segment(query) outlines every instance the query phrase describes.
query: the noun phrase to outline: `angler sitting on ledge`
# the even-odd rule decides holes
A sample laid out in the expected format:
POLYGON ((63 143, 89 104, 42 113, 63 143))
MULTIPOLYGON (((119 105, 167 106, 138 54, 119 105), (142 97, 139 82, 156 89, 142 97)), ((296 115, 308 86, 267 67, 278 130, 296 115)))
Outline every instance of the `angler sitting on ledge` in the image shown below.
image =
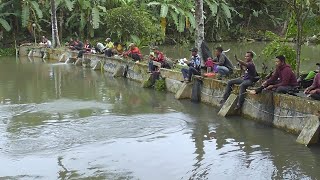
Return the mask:
POLYGON ((313 84, 304 91, 304 93, 308 95, 308 97, 312 97, 311 98, 316 100, 320 100, 320 72, 318 72, 314 79, 313 84))
POLYGON ((216 58, 214 60, 214 64, 217 65, 217 70, 219 74, 218 80, 219 79, 220 79, 224 76, 226 76, 233 73, 233 66, 231 62, 227 56, 224 53, 223 49, 221 47, 217 47, 215 51, 216 58))
POLYGON ((259 80, 253 60, 254 55, 253 52, 250 51, 246 53, 245 58, 247 60, 243 61, 239 60, 235 54, 235 58, 239 63, 241 68, 245 70, 245 74, 244 74, 243 78, 241 78, 233 79, 227 82, 227 84, 225 92, 223 98, 223 100, 221 100, 220 104, 223 104, 228 98, 229 97, 232 90, 232 86, 236 84, 240 84, 240 88, 238 101, 236 106, 235 110, 239 110, 242 106, 244 102, 244 95, 248 87, 253 85, 255 82, 259 80))
POLYGON ((104 47, 106 47, 105 52, 104 52, 106 57, 110 57, 114 55, 113 51, 114 47, 114 44, 111 40, 111 38, 108 38, 104 41, 106 42, 106 46, 104 47))
POLYGON ((152 48, 153 53, 150 53, 150 59, 148 64, 149 72, 151 72, 155 70, 156 68, 155 64, 154 66, 154 61, 160 63, 162 68, 165 60, 164 54, 160 51, 159 52, 159 47, 156 46, 152 48))
POLYGON ((132 42, 129 46, 129 50, 123 53, 123 56, 126 57, 130 57, 135 61, 140 61, 142 59, 142 55, 138 47, 135 47, 137 46, 133 43, 132 42))
POLYGON ((278 56, 277 55, 275 62, 276 66, 276 70, 269 79, 262 83, 262 86, 258 88, 255 90, 246 90, 251 94, 256 94, 261 93, 263 89, 268 90, 273 90, 278 93, 287 93, 295 89, 298 85, 298 83, 295 75, 291 68, 285 61, 285 57, 282 55, 278 56))
POLYGON ((84 53, 90 53, 91 51, 91 43, 90 45, 89 40, 86 40, 84 46, 82 50, 79 50, 79 52, 77 56, 77 58, 82 58, 84 53))
POLYGON ((198 50, 197 48, 193 48, 191 49, 192 53, 191 61, 188 63, 186 64, 190 67, 189 68, 185 68, 181 69, 182 75, 183 73, 184 82, 188 83, 189 82, 190 82, 193 75, 200 75, 201 69, 201 59, 199 55, 198 54, 198 50))

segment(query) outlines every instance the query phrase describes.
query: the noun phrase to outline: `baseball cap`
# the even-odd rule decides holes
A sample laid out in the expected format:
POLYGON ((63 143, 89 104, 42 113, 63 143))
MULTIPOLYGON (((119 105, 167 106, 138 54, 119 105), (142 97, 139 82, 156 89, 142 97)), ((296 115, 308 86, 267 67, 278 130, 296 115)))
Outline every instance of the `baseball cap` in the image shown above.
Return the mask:
POLYGON ((160 48, 158 46, 154 46, 153 48, 152 46, 152 50, 158 50, 160 48))
POLYGON ((198 49, 196 47, 192 47, 194 48, 190 49, 191 52, 198 52, 198 49))

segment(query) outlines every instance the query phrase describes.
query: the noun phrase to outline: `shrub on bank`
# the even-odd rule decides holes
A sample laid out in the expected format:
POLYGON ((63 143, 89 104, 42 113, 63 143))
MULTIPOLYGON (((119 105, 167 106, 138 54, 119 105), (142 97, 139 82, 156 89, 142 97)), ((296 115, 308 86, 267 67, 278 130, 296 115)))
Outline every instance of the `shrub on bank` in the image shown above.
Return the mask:
POLYGON ((161 32, 161 28, 154 17, 148 12, 144 9, 130 6, 122 6, 108 11, 105 17, 105 22, 107 22, 106 27, 107 31, 106 33, 111 35, 111 38, 119 40, 124 43, 129 42, 133 42, 137 44, 137 46, 142 47, 141 45, 147 45, 153 43, 162 42, 164 38, 163 34, 161 32))
POLYGON ((165 79, 164 78, 160 78, 158 81, 157 79, 154 86, 155 90, 160 91, 165 91, 166 89, 165 79))
POLYGON ((16 52, 14 48, 1 48, 0 51, 0 56, 14 56, 16 52))

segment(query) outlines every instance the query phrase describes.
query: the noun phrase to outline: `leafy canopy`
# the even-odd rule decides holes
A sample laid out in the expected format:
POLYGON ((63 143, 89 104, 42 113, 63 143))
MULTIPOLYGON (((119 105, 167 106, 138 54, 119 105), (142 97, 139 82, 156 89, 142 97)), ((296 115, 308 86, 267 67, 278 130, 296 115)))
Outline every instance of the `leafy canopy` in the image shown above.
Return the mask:
POLYGON ((286 57, 286 61, 294 70, 296 67, 296 52, 292 46, 287 43, 282 42, 281 38, 277 35, 269 31, 267 31, 266 34, 267 37, 271 39, 273 39, 273 41, 267 45, 264 49, 262 53, 268 57, 275 57, 279 55, 283 55, 286 57))
POLYGON ((107 22, 107 34, 110 34, 113 38, 121 40, 122 42, 126 42, 132 39, 133 35, 139 38, 146 43, 153 43, 158 42, 163 40, 163 35, 161 32, 161 28, 159 24, 155 22, 155 18, 148 13, 148 12, 143 9, 139 9, 131 6, 122 6, 124 7, 115 8, 108 11, 105 17, 105 22, 107 22))

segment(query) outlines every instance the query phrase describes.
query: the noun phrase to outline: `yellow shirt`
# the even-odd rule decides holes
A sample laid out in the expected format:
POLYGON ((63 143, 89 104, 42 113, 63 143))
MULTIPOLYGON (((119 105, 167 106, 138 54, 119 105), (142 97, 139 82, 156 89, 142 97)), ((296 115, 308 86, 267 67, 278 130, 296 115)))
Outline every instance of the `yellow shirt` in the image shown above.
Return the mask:
POLYGON ((114 47, 114 46, 113 42, 110 42, 106 44, 106 48, 111 49, 115 48, 114 47))
POLYGON ((123 48, 121 44, 118 44, 118 47, 117 45, 116 50, 119 52, 117 53, 122 53, 123 52, 123 48))

